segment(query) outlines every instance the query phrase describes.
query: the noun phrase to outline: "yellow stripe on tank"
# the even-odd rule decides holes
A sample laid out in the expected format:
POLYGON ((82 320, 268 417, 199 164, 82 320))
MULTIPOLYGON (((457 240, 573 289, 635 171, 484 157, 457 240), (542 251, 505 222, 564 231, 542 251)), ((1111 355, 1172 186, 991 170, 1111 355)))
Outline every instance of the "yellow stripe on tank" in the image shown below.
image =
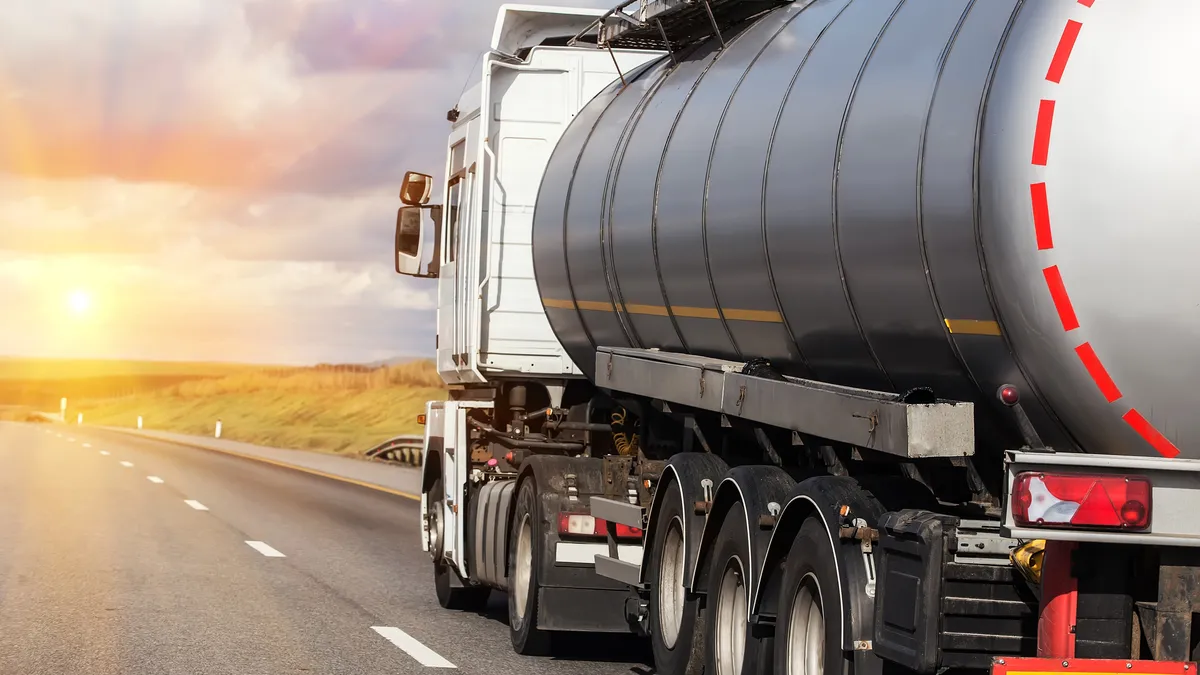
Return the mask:
MULTIPOLYGON (((630 314, 667 317, 672 313, 676 316, 688 318, 720 319, 722 312, 727 320, 767 323, 782 323, 783 319, 779 312, 760 310, 725 309, 720 312, 714 308, 671 306, 669 312, 666 306, 636 304, 626 304, 623 309, 630 314)), ((542 298, 545 308, 566 309, 577 309, 589 311, 614 312, 613 303, 601 301, 577 301, 542 298)))
POLYGON ((993 321, 960 319, 956 320, 949 319, 945 319, 945 324, 949 332, 953 334, 972 335, 1001 336, 1000 328, 997 322, 993 321))

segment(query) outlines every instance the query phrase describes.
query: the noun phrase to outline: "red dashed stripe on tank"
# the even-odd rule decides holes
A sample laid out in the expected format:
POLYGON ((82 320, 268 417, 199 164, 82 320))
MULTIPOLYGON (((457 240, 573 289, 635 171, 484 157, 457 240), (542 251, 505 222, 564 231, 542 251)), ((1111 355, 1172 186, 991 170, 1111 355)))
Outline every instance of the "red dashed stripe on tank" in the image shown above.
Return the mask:
MULTIPOLYGON (((1030 184, 1030 194, 1037 249, 1041 251, 1054 249, 1047 184, 1039 182, 1030 184)), ((1070 332, 1081 327, 1057 264, 1043 268, 1043 276, 1050 296, 1065 331, 1070 332)), ((1121 399, 1123 395, 1090 343, 1085 341, 1074 349, 1079 360, 1107 401, 1113 403, 1121 399)), ((1032 165, 1047 166, 1056 103, 1056 99, 1042 99, 1039 104, 1032 148, 1032 165)), ((1083 25, 1080 21, 1067 20, 1044 79, 1054 84, 1060 84, 1083 25)), ((1181 451, 1160 432, 1134 407, 1121 418, 1163 457, 1176 458, 1181 451)), ((1078 4, 1088 8, 1094 6, 1094 0, 1077 0, 1078 4)))

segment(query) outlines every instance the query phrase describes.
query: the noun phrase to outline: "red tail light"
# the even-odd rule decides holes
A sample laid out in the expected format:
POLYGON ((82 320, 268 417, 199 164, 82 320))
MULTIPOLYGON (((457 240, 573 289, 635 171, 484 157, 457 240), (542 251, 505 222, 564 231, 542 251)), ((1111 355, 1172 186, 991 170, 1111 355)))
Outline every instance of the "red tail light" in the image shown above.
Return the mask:
MULTIPOLYGON (((562 512, 559 516, 559 534, 583 537, 606 537, 608 522, 602 519, 597 519, 587 514, 562 512)), ((616 538, 621 539, 640 539, 643 533, 641 529, 621 524, 616 524, 616 538)))
POLYGON ((1011 507, 1015 523, 1020 526, 1078 528, 1104 528, 1142 530, 1149 528, 1151 512, 1151 484, 1146 478, 1138 476, 1105 475, 1053 474, 1037 472, 1023 472, 1017 475, 1012 491, 1011 507))

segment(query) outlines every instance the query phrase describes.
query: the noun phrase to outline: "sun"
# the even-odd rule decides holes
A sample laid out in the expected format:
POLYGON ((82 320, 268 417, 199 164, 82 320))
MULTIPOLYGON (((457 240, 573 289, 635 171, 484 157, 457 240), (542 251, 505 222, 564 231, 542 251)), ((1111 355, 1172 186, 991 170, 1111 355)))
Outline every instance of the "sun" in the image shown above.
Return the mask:
POLYGON ((88 292, 81 290, 75 290, 70 293, 68 297, 68 305, 71 312, 78 316, 86 315, 90 310, 92 306, 92 300, 91 296, 88 292))

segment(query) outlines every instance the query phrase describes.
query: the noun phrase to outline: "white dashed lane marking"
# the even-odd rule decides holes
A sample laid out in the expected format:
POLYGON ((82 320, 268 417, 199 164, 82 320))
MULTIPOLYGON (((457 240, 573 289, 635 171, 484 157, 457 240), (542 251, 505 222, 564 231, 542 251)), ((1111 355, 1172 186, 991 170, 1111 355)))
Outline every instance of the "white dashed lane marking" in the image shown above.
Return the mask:
POLYGON ((103 450, 99 451, 99 454, 105 456, 109 456, 110 454, 110 452, 108 451, 103 450))
POLYGON ((124 467, 128 468, 132 468, 134 466, 133 463, 126 461, 121 461, 120 464, 124 467))
POLYGON ((455 665, 397 627, 373 626, 373 630, 406 653, 424 666, 436 668, 456 668, 455 665))
POLYGON ((201 503, 195 500, 188 499, 183 501, 187 504, 192 508, 199 511, 209 511, 208 507, 201 503))
POLYGON ((274 557, 281 558, 287 556, 263 542, 259 541, 246 541, 245 543, 266 557, 274 557))
POLYGON ((90 443, 83 443, 82 447, 86 448, 90 448, 92 447, 90 443))
POLYGON ((151 482, 157 484, 161 484, 165 482, 162 478, 155 476, 148 476, 147 479, 151 482))

